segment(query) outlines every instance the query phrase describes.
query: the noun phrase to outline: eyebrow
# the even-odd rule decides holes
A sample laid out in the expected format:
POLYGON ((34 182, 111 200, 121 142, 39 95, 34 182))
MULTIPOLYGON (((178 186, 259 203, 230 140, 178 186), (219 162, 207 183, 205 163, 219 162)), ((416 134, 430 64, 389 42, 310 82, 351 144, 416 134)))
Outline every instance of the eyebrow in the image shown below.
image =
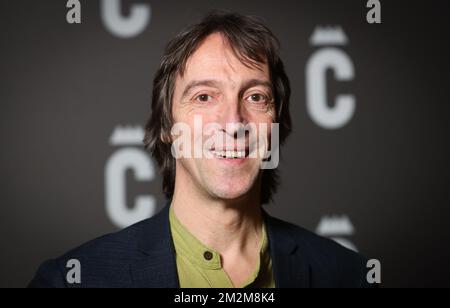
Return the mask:
POLYGON ((195 80, 191 82, 190 82, 184 89, 181 97, 183 98, 194 88, 200 86, 219 87, 219 82, 215 80, 195 80))
POLYGON ((256 79, 251 79, 247 81, 246 81, 243 86, 239 92, 239 97, 242 97, 246 91, 250 88, 257 86, 262 86, 267 88, 270 89, 271 92, 273 92, 273 87, 271 82, 266 80, 256 79))
MULTIPOLYGON (((206 80, 195 80, 190 82, 184 89, 181 97, 183 98, 192 91, 193 88, 200 86, 206 86, 219 88, 221 83, 215 80, 208 79, 206 80)), ((245 91, 252 87, 259 86, 263 86, 269 88, 272 92, 273 88, 272 84, 270 81, 259 79, 251 79, 247 81, 246 81, 239 92, 239 96, 243 95, 245 91)))

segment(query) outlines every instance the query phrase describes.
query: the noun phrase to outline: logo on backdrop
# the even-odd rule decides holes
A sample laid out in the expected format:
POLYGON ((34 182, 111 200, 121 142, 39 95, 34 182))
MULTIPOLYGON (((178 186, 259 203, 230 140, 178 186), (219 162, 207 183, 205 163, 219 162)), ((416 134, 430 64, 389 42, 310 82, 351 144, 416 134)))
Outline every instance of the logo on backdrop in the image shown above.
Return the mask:
POLYGON ((138 4, 132 4, 130 8, 130 12, 129 16, 124 16, 121 14, 122 0, 100 0, 100 6, 101 18, 106 29, 116 36, 122 38, 131 38, 136 36, 143 32, 149 23, 151 18, 151 5, 142 3, 138 4))
POLYGON ((327 215, 322 217, 316 229, 316 234, 327 237, 337 242, 343 246, 356 252, 358 252, 357 248, 347 237, 354 235, 355 229, 348 216, 346 215, 339 216, 335 215, 327 215))
MULTIPOLYGON (((121 38, 131 38, 136 36, 143 32, 150 22, 152 10, 150 4, 138 3, 131 5, 129 9, 129 16, 122 16, 122 0, 100 0, 100 13, 103 24, 108 31, 114 35, 121 38)), ((81 4, 79 0, 68 0, 65 6, 69 9, 66 15, 66 21, 70 24, 81 24, 81 4)))
POLYGON ((355 112, 356 100, 353 94, 339 94, 333 101, 329 102, 327 92, 326 74, 328 70, 332 71, 336 80, 342 82, 347 82, 354 79, 354 66, 351 59, 342 47, 348 44, 349 40, 343 29, 339 26, 329 26, 325 27, 317 26, 310 37, 310 45, 314 47, 320 47, 310 57, 307 62, 305 70, 306 78, 306 102, 308 114, 317 125, 325 129, 338 129, 348 124, 355 112))
POLYGON ((120 228, 123 228, 139 221, 154 216, 157 206, 155 197, 151 195, 141 195, 136 197, 132 205, 127 204, 127 192, 126 171, 132 171, 136 181, 152 181, 155 177, 155 171, 152 159, 142 147, 142 142, 144 135, 144 129, 140 126, 117 126, 114 130, 109 140, 109 144, 118 149, 107 159, 105 170, 105 192, 106 212, 113 224, 120 228))

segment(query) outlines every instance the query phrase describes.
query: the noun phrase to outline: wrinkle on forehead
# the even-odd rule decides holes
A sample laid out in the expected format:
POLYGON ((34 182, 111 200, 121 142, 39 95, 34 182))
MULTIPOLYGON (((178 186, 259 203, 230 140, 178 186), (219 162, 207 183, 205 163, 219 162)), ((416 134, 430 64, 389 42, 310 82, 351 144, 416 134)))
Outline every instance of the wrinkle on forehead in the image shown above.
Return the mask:
MULTIPOLYGON (((211 42, 211 40, 220 39, 221 41, 223 58, 227 61, 228 66, 232 72, 236 73, 238 71, 237 66, 242 65, 249 69, 256 69, 262 72, 265 72, 265 68, 267 68, 267 60, 262 60, 265 62, 260 62, 244 54, 232 45, 230 41, 227 37, 220 33, 213 33, 206 37, 199 45, 194 52, 190 55, 185 64, 183 70, 179 72, 179 76, 182 77, 189 67, 192 62, 192 60, 198 56, 198 51, 204 49, 206 44, 211 42)), ((215 48, 212 46, 207 46, 210 48, 215 48)))

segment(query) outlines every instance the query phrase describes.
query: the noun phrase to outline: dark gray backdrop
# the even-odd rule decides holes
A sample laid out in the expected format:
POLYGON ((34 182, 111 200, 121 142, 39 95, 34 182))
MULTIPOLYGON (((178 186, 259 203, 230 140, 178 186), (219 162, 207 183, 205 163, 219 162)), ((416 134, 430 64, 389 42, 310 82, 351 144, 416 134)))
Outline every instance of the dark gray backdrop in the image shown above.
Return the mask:
POLYGON ((367 256, 381 260, 383 286, 450 286, 448 265, 450 249, 448 174, 448 34, 445 30, 449 12, 443 1, 415 3, 408 1, 382 1, 382 24, 366 23, 366 1, 164 1, 123 0, 121 15, 124 20, 136 4, 144 4, 143 13, 150 12, 143 29, 127 37, 120 36, 107 26, 112 14, 102 18, 100 1, 82 0, 82 24, 66 23, 66 0, 7 0, 0 3, 0 56, 1 156, 0 287, 25 286, 40 263, 90 239, 120 229, 114 214, 125 224, 138 196, 144 197, 143 214, 157 211, 165 203, 160 191, 161 181, 148 154, 132 140, 139 137, 139 129, 148 117, 153 76, 166 43, 183 27, 197 20, 210 10, 220 8, 258 16, 264 20, 282 42, 282 54, 293 89, 291 105, 294 131, 282 151, 281 174, 282 184, 273 204, 267 207, 272 214, 351 245, 367 256), (327 57, 332 63, 325 72, 327 108, 334 108, 337 95, 351 94, 355 101, 355 111, 340 127, 326 128, 308 110, 306 66, 309 60, 325 48, 331 48, 353 68, 351 79, 338 81, 335 74, 336 57, 327 57), (310 37, 318 26, 340 27, 347 38, 346 44, 311 44, 310 37), (119 141, 110 139, 116 127, 135 129, 119 141), (139 179, 133 168, 145 170, 139 179))

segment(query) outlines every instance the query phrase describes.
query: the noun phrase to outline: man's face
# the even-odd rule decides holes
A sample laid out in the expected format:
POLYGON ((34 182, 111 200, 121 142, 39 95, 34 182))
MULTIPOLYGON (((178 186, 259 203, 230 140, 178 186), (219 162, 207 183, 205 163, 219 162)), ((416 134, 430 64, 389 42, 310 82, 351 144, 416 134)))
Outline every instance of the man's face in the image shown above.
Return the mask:
POLYGON ((274 111, 273 96, 267 64, 259 64, 259 67, 249 67, 243 64, 234 54, 227 41, 219 34, 209 35, 188 60, 183 76, 178 76, 176 80, 173 99, 172 110, 175 123, 184 123, 188 125, 192 133, 192 154, 194 154, 194 146, 200 142, 203 146, 206 140, 214 135, 224 140, 224 144, 210 144, 205 148, 209 155, 205 156, 203 151, 201 158, 179 158, 176 162, 177 181, 188 181, 203 193, 211 197, 230 200, 239 198, 250 192, 260 181, 260 172, 261 158, 250 158, 249 149, 256 149, 249 135, 237 134, 238 122, 244 125, 251 123, 256 125, 255 135, 257 136, 261 124, 267 126, 266 140, 270 140, 270 125, 274 120, 274 111), (194 124, 194 119, 201 119, 201 125, 204 135, 194 133, 199 127, 194 124), (204 130, 208 126, 213 127, 213 132, 204 130))

